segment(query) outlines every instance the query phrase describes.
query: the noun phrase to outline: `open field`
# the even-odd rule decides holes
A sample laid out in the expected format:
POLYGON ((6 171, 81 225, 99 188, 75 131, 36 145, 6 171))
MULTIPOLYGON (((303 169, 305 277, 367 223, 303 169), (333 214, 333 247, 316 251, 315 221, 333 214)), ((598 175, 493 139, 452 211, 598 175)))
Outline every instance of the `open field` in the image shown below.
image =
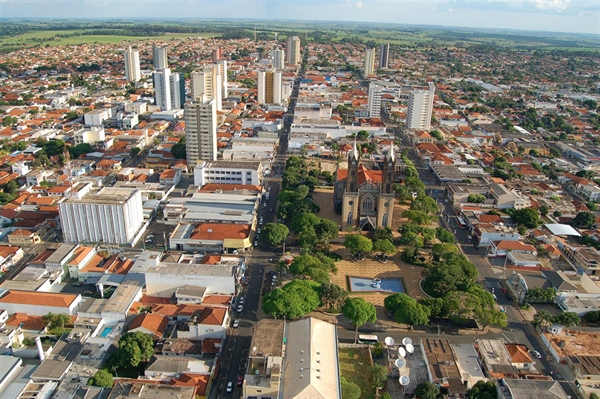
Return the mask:
POLYGON ((371 365, 368 349, 364 348, 339 348, 340 375, 348 381, 357 384, 361 390, 361 399, 369 399, 374 398, 375 387, 370 378, 366 378, 365 373, 365 368, 371 365))

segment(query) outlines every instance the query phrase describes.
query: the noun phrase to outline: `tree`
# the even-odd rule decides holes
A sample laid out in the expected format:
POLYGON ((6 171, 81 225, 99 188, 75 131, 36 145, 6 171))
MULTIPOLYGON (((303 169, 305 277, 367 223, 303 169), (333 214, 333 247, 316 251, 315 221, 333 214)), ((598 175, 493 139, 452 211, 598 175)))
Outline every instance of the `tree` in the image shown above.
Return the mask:
POLYGON ((480 194, 469 194, 468 198, 468 202, 471 203, 481 203, 485 202, 486 198, 484 195, 480 194))
POLYGON ((140 332, 128 332, 120 338, 118 343, 119 349, 111 358, 110 364, 115 367, 120 368, 133 368, 138 367, 141 363, 146 362, 150 359, 154 352, 154 343, 151 335, 140 332))
POLYGON ((539 209, 539 213, 543 216, 547 216, 549 212, 549 210, 547 206, 545 205, 541 205, 539 209))
POLYGON ((369 132, 365 130, 360 130, 356 135, 356 139, 360 141, 364 141, 368 139, 369 137, 369 132))
POLYGON ((19 187, 15 180, 11 180, 3 187, 3 191, 8 194, 13 195, 15 195, 16 194, 19 187))
POLYGON ((304 316, 316 309, 321 303, 318 291, 320 285, 315 282, 307 280, 294 280, 280 288, 276 289, 264 296, 263 301, 262 310, 266 313, 276 318, 286 318, 291 319, 304 316))
POLYGON ((458 249, 456 245, 448 243, 441 243, 437 244, 432 245, 432 254, 435 261, 439 261, 441 257, 442 257, 447 254, 452 253, 457 253, 458 249))
POLYGON ((574 312, 564 312, 552 318, 554 322, 559 324, 565 326, 565 327, 578 326, 581 324, 581 320, 578 314, 574 312))
POLYGON ((411 205, 411 210, 420 211, 426 214, 426 215, 430 215, 437 214, 439 210, 436 200, 423 194, 419 194, 413 201, 411 205))
POLYGON ((592 392, 591 394, 590 392, 589 399, 600 399, 600 398, 596 393, 592 392))
POLYGON ((385 385, 384 384, 388 377, 388 372, 387 367, 379 364, 375 364, 371 366, 369 370, 374 383, 377 388, 381 388, 385 385))
POLYGON ((359 399, 361 395, 361 391, 360 387, 356 384, 352 382, 348 382, 344 377, 341 377, 341 382, 342 398, 345 399, 359 399))
POLYGON ((538 226, 539 222, 539 215, 536 209, 530 208, 524 208, 522 209, 513 209, 510 213, 511 218, 518 224, 522 224, 529 228, 534 228, 538 226))
POLYGON ((418 225, 423 225, 428 224, 430 223, 430 219, 425 212, 416 210, 408 210, 403 212, 401 216, 418 225))
POLYGON ((50 332, 58 334, 62 334, 64 331, 65 325, 70 324, 71 320, 69 315, 65 313, 60 313, 56 314, 51 312, 41 317, 42 321, 47 327, 50 332))
POLYGON ((443 263, 434 263, 429 265, 423 272, 425 278, 423 282, 423 287, 431 296, 441 297, 453 291, 467 291, 473 284, 478 274, 477 270, 473 264, 462 254, 450 253, 445 256, 443 263))
POLYGON ((179 140, 179 142, 175 144, 171 147, 171 152, 174 158, 177 159, 185 159, 186 157, 186 141, 185 136, 182 136, 179 140))
POLYGON ((430 318, 442 318, 447 316, 449 312, 446 302, 441 298, 425 297, 427 298, 422 298, 418 300, 418 303, 427 308, 429 312, 430 318))
POLYGON ((94 376, 89 379, 87 385, 94 386, 106 388, 111 388, 114 382, 113 377, 108 371, 104 369, 99 369, 94 375, 94 376))
POLYGON ((289 231, 288 227, 283 224, 279 223, 266 223, 263 227, 261 238, 262 242, 272 247, 277 247, 283 243, 289 235, 289 231))
POLYGON ((345 247, 350 250, 353 256, 361 255, 365 253, 370 253, 373 249, 373 245, 372 241, 368 238, 364 236, 360 235, 353 234, 347 236, 344 242, 345 247))
POLYGON ((357 342, 358 334, 358 328, 367 323, 374 323, 376 320, 376 310, 374 306, 366 301, 362 298, 348 298, 342 308, 343 315, 349 319, 355 326, 355 343, 357 342))
POLYGON ((137 147, 133 147, 130 152, 131 156, 135 157, 138 156, 141 151, 141 149, 137 147))
POLYGON ((584 315, 585 320, 591 323, 598 323, 600 320, 600 311, 590 311, 584 315))
POLYGON ((442 227, 437 227, 435 230, 435 237, 444 243, 454 243, 454 235, 448 230, 442 227))
POLYGON ((420 236, 415 232, 414 232, 409 231, 401 235, 400 243, 401 245, 405 245, 410 247, 419 248, 423 247, 424 243, 424 239, 420 236))
POLYGON ((554 318, 547 310, 541 310, 535 314, 534 317, 533 322, 534 324, 538 324, 542 326, 546 326, 552 323, 554 318))
POLYGON ((399 293, 388 296, 384 300, 384 305, 389 312, 394 315, 395 321, 401 324, 405 324, 409 326, 420 325, 426 325, 429 321, 429 309, 421 304, 411 297, 403 293, 399 293))
POLYGON ((415 395, 420 399, 437 399, 440 395, 440 391, 438 386, 428 381, 426 381, 417 385, 415 389, 415 395))
POLYGON ((486 381, 480 380, 469 390, 467 392, 467 399, 497 399, 497 393, 496 386, 493 381, 486 381))
POLYGON ((596 222, 595 221, 595 217, 593 213, 591 212, 583 211, 585 212, 579 212, 575 217, 573 220, 574 224, 578 227, 583 228, 590 228, 594 226, 596 222))
POLYGON ((69 149, 72 158, 76 160, 80 156, 94 151, 89 143, 82 143, 70 148, 69 149))
POLYGON ((326 310, 332 310, 339 311, 342 307, 348 296, 348 291, 347 291, 335 284, 328 283, 320 285, 319 291, 321 295, 321 300, 326 310))
POLYGON ((392 229, 389 227, 385 227, 383 228, 378 228, 374 230, 373 234, 372 239, 374 242, 378 240, 386 239, 392 242, 393 242, 394 238, 392 229))
POLYGON ((337 268, 334 262, 331 258, 327 257, 320 253, 314 255, 304 254, 294 258, 289 268, 290 272, 296 275, 309 277, 313 280, 323 284, 325 283, 329 283, 329 273, 337 273, 337 268))
POLYGON ((396 247, 390 240, 386 239, 382 239, 375 241, 373 244, 373 251, 379 252, 383 255, 384 254, 391 255, 395 253, 396 253, 397 249, 396 247))

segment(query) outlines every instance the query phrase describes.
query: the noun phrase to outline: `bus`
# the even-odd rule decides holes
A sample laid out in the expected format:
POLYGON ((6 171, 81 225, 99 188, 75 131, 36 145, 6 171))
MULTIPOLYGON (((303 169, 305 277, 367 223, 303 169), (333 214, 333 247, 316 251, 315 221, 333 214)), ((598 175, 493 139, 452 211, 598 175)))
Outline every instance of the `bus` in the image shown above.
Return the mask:
POLYGON ((465 229, 466 228, 466 224, 463 218, 461 217, 457 217, 458 224, 461 229, 465 229))
POLYGON ((358 338, 358 342, 363 344, 367 344, 372 345, 378 342, 378 337, 375 335, 359 334, 358 338))

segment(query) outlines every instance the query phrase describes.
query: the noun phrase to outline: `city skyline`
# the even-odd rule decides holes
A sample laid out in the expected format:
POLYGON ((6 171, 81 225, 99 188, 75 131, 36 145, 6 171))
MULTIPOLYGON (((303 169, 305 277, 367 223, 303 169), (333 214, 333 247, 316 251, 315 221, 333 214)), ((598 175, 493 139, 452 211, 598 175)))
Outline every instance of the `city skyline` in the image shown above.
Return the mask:
POLYGON ((115 19, 114 7, 118 7, 120 17, 132 19, 139 18, 178 18, 221 19, 225 16, 229 19, 259 19, 285 21, 290 20, 301 21, 364 22, 473 28, 506 29, 575 33, 600 34, 600 1, 572 0, 530 0, 514 1, 500 0, 496 1, 478 0, 446 0, 419 2, 399 0, 388 2, 376 0, 328 0, 321 2, 314 0, 295 0, 288 2, 265 0, 254 2, 248 0, 218 1, 175 0, 168 3, 169 7, 163 7, 167 3, 156 1, 151 3, 132 0, 117 3, 113 0, 88 0, 81 2, 70 0, 0 0, 0 15, 4 18, 38 18, 63 19, 76 18, 115 19))

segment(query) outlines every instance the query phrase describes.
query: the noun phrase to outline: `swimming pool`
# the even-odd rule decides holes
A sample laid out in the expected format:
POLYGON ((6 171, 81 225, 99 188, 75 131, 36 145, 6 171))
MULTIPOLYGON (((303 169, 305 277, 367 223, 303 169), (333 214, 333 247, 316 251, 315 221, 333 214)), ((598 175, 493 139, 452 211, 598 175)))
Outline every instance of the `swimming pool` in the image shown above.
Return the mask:
POLYGON ((100 336, 101 338, 105 338, 112 332, 113 328, 114 327, 103 327, 105 328, 101 331, 100 336))

